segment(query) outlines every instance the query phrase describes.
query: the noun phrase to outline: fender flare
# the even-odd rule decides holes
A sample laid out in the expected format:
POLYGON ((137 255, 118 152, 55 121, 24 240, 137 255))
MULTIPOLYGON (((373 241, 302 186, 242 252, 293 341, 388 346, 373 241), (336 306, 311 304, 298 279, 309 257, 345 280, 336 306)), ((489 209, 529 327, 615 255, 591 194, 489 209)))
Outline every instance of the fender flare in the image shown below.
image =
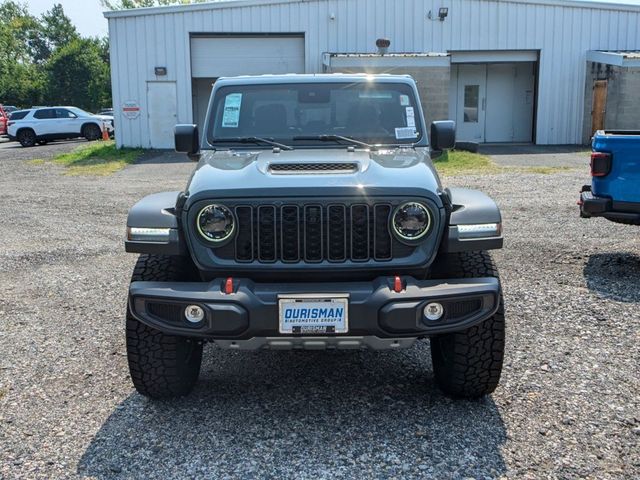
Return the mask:
POLYGON ((503 238, 501 228, 499 234, 482 238, 464 239, 459 238, 458 225, 498 224, 502 226, 502 217, 499 207, 493 199, 481 191, 463 188, 452 188, 447 190, 451 201, 451 210, 448 227, 445 231, 445 237, 442 243, 442 250, 446 252, 455 252, 500 249, 503 245, 503 238))
POLYGON ((125 240, 125 251, 132 253, 141 253, 175 255, 187 255, 186 244, 180 228, 180 222, 176 212, 176 203, 181 192, 176 191, 151 194, 141 199, 129 210, 127 220, 127 236, 125 240), (154 242, 134 241, 129 238, 129 231, 131 227, 142 228, 152 228, 169 229, 169 237, 167 242, 154 242))

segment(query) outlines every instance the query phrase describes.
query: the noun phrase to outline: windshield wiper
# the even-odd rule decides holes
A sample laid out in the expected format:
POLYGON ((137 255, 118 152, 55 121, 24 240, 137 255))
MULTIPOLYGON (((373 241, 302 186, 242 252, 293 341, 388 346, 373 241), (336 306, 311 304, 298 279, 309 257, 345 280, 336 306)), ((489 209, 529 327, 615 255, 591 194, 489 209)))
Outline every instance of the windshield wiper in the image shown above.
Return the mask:
POLYGON ((337 142, 342 141, 368 148, 376 151, 377 147, 358 140, 352 139, 354 138, 339 135, 331 134, 325 134, 323 135, 297 136, 292 138, 294 141, 298 140, 302 141, 307 140, 315 140, 324 142, 333 141, 337 142))
POLYGON ((217 138, 210 141, 210 143, 240 143, 267 144, 272 146, 277 147, 283 150, 293 150, 293 147, 265 138, 252 136, 247 137, 237 137, 217 138))

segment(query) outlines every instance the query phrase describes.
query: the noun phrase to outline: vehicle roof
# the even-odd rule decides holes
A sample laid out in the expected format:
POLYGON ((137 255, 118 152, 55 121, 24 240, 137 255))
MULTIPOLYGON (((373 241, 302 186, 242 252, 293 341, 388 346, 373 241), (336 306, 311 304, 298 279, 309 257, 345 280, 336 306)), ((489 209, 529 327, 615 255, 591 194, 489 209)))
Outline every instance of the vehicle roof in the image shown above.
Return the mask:
POLYGON ((416 84, 411 76, 407 75, 375 74, 354 74, 332 73, 334 74, 294 74, 274 75, 270 74, 266 75, 250 76, 221 77, 215 82, 216 87, 228 85, 248 85, 294 83, 363 83, 367 82, 382 83, 402 83, 412 85, 416 84))

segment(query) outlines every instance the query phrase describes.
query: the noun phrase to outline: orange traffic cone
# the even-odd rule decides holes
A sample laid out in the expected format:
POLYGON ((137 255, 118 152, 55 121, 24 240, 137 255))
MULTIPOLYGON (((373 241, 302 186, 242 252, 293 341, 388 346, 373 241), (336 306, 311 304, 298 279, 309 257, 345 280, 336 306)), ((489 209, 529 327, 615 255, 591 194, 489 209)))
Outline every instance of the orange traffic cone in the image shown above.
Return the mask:
POLYGON ((110 140, 109 134, 105 123, 103 123, 102 134, 102 139, 103 141, 107 141, 110 140))

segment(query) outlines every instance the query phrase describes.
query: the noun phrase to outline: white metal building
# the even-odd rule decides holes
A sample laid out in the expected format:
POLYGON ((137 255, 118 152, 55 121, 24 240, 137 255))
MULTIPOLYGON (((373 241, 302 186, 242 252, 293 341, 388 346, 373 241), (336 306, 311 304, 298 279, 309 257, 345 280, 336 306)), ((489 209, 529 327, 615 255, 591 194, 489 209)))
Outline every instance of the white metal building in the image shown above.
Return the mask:
POLYGON ((446 92, 434 90, 435 99, 423 99, 429 120, 447 117, 457 120, 460 138, 482 142, 532 142, 540 144, 582 144, 585 121, 585 85, 588 58, 594 58, 594 51, 640 51, 640 6, 576 1, 540 0, 230 0, 208 3, 107 12, 111 52, 113 96, 117 122, 116 137, 118 146, 172 148, 174 123, 201 123, 212 83, 221 76, 249 74, 308 73, 349 70, 403 72, 418 68, 444 68, 445 74, 433 79, 446 82, 446 92), (387 55, 377 55, 376 41, 380 37, 392 41, 387 55))

